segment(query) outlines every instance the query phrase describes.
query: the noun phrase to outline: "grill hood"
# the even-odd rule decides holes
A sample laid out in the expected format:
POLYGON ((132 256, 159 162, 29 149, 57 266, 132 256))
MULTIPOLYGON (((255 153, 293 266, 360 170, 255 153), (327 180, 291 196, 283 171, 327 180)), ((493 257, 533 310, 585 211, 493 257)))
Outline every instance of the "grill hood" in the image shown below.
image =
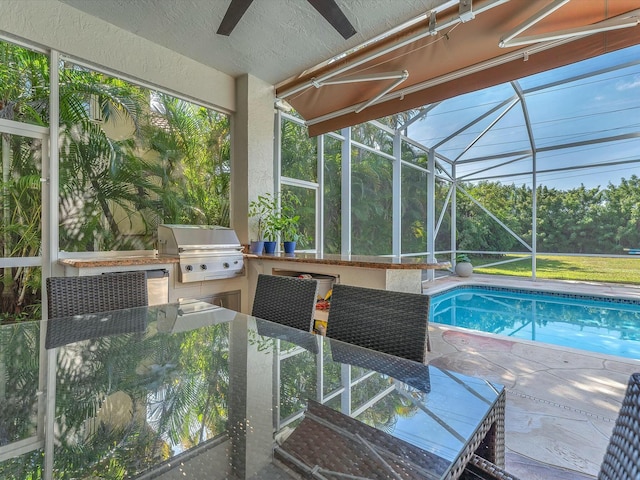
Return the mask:
POLYGON ((158 227, 158 250, 160 255, 177 255, 184 252, 191 252, 199 250, 209 251, 212 250, 241 250, 241 246, 235 231, 229 228, 220 226, 198 225, 175 225, 163 224, 158 227))
POLYGON ((178 278, 179 282, 187 282, 213 280, 233 277, 244 273, 242 247, 235 232, 229 228, 220 226, 200 225, 176 225, 164 224, 158 226, 158 252, 160 256, 178 257, 180 268, 178 278))

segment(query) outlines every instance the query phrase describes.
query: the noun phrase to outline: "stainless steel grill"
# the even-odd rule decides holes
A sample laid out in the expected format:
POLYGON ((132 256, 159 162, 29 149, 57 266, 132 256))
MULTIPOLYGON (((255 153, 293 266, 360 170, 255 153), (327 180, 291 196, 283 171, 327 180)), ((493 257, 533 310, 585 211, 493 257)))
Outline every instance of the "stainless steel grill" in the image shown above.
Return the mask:
POLYGON ((158 252, 160 256, 179 257, 179 271, 178 280, 185 283, 190 282, 221 279, 235 277, 244 273, 242 247, 236 234, 232 229, 220 226, 196 225, 171 225, 166 224, 158 226, 158 252))

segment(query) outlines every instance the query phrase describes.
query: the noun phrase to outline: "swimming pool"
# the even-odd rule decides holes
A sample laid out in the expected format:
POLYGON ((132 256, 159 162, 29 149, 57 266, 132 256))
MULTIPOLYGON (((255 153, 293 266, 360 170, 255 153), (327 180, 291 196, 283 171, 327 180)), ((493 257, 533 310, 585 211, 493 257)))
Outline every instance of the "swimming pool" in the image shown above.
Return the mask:
POLYGON ((640 301, 631 299, 589 296, 496 287, 460 286, 432 296, 430 321, 437 323, 508 336, 636 359, 640 359, 640 301))

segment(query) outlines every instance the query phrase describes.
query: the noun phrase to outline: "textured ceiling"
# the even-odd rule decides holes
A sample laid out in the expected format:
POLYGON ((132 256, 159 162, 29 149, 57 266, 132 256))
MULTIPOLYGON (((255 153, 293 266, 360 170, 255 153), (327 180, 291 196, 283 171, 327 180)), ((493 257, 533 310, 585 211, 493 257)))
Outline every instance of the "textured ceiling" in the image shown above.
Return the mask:
POLYGON ((335 0, 358 33, 346 41, 306 0, 254 0, 229 37, 217 35, 216 31, 231 0, 59 0, 75 8, 230 75, 235 77, 247 73, 273 84, 278 83, 416 17, 443 2, 438 0, 335 0))

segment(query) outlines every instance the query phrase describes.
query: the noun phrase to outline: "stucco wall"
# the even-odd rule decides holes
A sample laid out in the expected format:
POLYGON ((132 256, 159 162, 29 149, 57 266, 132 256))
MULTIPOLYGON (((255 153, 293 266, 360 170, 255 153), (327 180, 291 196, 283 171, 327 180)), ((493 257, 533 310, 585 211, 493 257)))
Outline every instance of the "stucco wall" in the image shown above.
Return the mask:
POLYGON ((274 191, 274 104, 275 92, 273 86, 251 75, 245 75, 238 78, 236 83, 237 103, 238 109, 233 121, 232 169, 231 178, 231 225, 237 233, 242 243, 247 243, 251 240, 257 240, 255 222, 247 217, 248 203, 262 193, 274 191))
POLYGON ((95 17, 90 16, 55 0, 0 0, 0 33, 5 33, 108 68, 132 77, 205 102, 223 111, 232 112, 236 111, 234 78, 114 26, 95 17))

